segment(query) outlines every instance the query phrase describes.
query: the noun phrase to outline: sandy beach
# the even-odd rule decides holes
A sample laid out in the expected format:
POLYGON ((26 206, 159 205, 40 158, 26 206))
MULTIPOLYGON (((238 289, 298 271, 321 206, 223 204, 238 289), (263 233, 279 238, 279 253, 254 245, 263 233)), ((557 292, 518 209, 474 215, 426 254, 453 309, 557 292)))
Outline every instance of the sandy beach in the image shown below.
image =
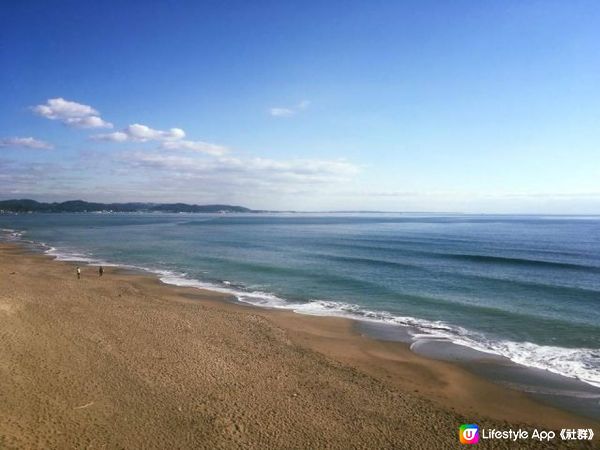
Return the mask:
MULTIPOLYGON (((29 252, 13 244, 0 244, 0 448, 433 448, 459 448, 457 429, 461 423, 477 423, 480 427, 501 429, 538 428, 559 430, 563 427, 600 429, 599 423, 538 403, 523 394, 492 383, 450 363, 422 358, 400 343, 376 341, 358 333, 350 320, 302 315, 235 304, 219 293, 164 285, 152 276, 108 268, 100 278, 95 267, 83 266, 81 280, 76 279, 74 265, 29 252)), ((479 441, 482 448, 548 448, 548 444, 527 441, 516 446, 504 441, 479 441)), ((572 448, 591 448, 591 443, 571 442, 572 448)), ((560 439, 549 447, 568 448, 560 439)))

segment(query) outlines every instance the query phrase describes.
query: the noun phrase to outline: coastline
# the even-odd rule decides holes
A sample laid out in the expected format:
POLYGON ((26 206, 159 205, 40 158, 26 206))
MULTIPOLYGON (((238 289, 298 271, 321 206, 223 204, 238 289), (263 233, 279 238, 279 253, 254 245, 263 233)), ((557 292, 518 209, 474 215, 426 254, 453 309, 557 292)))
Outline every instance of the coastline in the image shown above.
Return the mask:
MULTIPOLYGON (((478 363, 482 360, 486 362, 483 372, 487 378, 525 392, 531 393, 544 402, 596 420, 600 420, 600 379, 596 362, 598 357, 597 344, 592 343, 595 332, 588 330, 583 339, 593 338, 588 342, 580 342, 574 346, 553 344, 569 340, 569 335, 552 336, 553 323, 533 324, 542 341, 528 335, 528 325, 522 324, 513 330, 521 339, 501 338, 493 328, 484 333, 464 322, 465 317, 446 321, 446 317, 453 317, 454 311, 428 318, 402 310, 395 310, 393 305, 370 306, 372 293, 377 304, 377 292, 366 290, 357 297, 351 292, 329 292, 329 284, 323 285, 306 298, 291 279, 282 286, 269 286, 270 282, 261 281, 231 273, 223 278, 228 268, 216 268, 213 261, 198 272, 194 269, 198 262, 188 265, 185 261, 166 263, 159 254, 150 259, 137 258, 138 251, 144 254, 143 246, 131 249, 131 257, 117 256, 105 253, 102 242, 71 246, 62 244, 58 247, 47 244, 41 235, 35 240, 28 239, 27 232, 11 229, 2 229, 8 241, 17 242, 36 252, 42 252, 59 260, 82 264, 113 266, 155 276, 168 285, 191 287, 223 293, 235 298, 235 302, 249 304, 263 308, 283 309, 307 315, 344 317, 354 320, 358 327, 377 339, 398 341, 408 343, 412 351, 434 359, 449 360, 478 371, 483 368, 478 363), (501 371, 504 376, 496 377, 495 371, 501 371), (361 298, 370 298, 365 303, 361 298)), ((478 314, 467 311, 471 321, 478 321, 478 314)), ((502 327, 513 327, 504 319, 498 325, 502 327)), ((522 319, 518 313, 514 318, 518 324, 522 319)), ((424 296, 423 301, 428 302, 432 299, 424 296)), ((319 280, 319 274, 312 274, 319 280)))
MULTIPOLYGON (((33 254, 15 244, 0 244, 0 277, 7 288, 0 296, 0 320, 4 334, 0 373, 7 382, 0 390, 0 398, 6 407, 0 409, 0 444, 51 447, 86 445, 86 439, 98 443, 113 435, 108 445, 160 447, 160 442, 214 446, 322 446, 345 447, 351 438, 359 446, 414 448, 426 441, 440 448, 456 446, 456 429, 463 422, 499 428, 517 427, 524 424, 548 428, 583 427, 599 430, 597 422, 539 403, 526 395, 488 381, 451 362, 428 359, 411 352, 406 344, 370 338, 357 329, 355 322, 347 318, 311 316, 229 302, 224 294, 163 284, 155 277, 110 267, 100 279, 91 267, 85 267, 82 281, 74 278, 73 263, 54 261, 49 256, 33 254)), ((523 447, 536 445, 534 441, 519 444, 523 447)))

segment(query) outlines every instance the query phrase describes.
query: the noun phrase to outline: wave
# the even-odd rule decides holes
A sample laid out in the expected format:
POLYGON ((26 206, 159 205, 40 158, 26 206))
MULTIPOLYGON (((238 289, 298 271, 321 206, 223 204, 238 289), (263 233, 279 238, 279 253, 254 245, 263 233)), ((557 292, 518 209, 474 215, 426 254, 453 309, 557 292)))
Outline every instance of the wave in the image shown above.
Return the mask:
MULTIPOLYGON (((375 249, 379 252, 384 252, 396 256, 400 254, 403 256, 414 256, 428 258, 442 259, 481 263, 498 264, 510 266, 525 266, 534 268, 555 269, 567 269, 595 273, 600 273, 600 266, 596 265, 562 262, 547 260, 505 256, 491 255, 472 253, 459 253, 417 250, 401 247, 390 247, 389 245, 397 243, 394 239, 393 241, 386 241, 389 247, 373 246, 365 245, 330 243, 323 245, 334 247, 346 248, 355 251, 357 248, 365 251, 371 251, 375 249)), ((345 258, 345 256, 340 257, 336 255, 331 255, 325 254, 325 257, 340 258, 345 258)), ((381 260, 372 260, 367 258, 363 262, 369 262, 376 263, 381 260)), ((415 264, 405 264, 411 267, 421 267, 415 264)), ((359 261, 364 258, 348 257, 359 261)), ((556 256, 556 251, 551 253, 556 256)), ((406 263, 398 263, 399 266, 406 263)), ((561 253, 562 256, 567 253, 561 253)), ((540 253, 536 249, 536 253, 540 253)), ((582 255, 571 254, 578 256, 582 255)))
POLYGON ((435 255, 451 259, 463 260, 468 261, 486 263, 493 263, 511 265, 538 267, 542 267, 562 269, 569 269, 586 271, 596 273, 600 273, 600 267, 573 263, 556 262, 552 261, 532 259, 511 257, 493 256, 489 255, 473 254, 441 253, 435 253, 435 255))
POLYGON ((60 261, 75 261, 93 265, 113 266, 144 271, 155 275, 165 284, 209 290, 223 293, 231 296, 241 302, 261 307, 291 310, 297 313, 312 315, 345 317, 351 319, 406 327, 414 342, 433 339, 444 340, 490 354, 502 356, 520 365, 538 368, 571 378, 575 378, 594 386, 600 387, 600 349, 584 348, 569 348, 498 339, 492 339, 486 335, 441 321, 434 321, 398 315, 385 311, 370 310, 355 304, 319 299, 314 299, 307 302, 295 302, 268 292, 253 290, 226 280, 211 282, 191 278, 187 274, 164 269, 108 262, 78 251, 60 250, 41 242, 27 241, 23 239, 23 232, 9 229, 1 229, 2 235, 7 240, 18 240, 35 245, 45 253, 60 261))
POLYGON ((43 252, 48 255, 54 257, 56 260, 63 261, 80 262, 90 264, 90 265, 105 264, 105 262, 95 258, 93 258, 85 254, 73 251, 70 252, 60 251, 54 247, 48 246, 44 243, 39 243, 43 247, 49 247, 43 252))

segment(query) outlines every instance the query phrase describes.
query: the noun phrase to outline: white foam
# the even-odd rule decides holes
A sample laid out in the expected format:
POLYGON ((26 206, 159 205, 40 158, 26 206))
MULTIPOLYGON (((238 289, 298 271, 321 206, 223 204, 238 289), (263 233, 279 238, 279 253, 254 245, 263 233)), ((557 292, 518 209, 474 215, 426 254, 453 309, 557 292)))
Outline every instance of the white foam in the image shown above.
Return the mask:
POLYGON ((70 252, 58 251, 55 247, 51 247, 44 252, 53 257, 57 260, 61 261, 65 261, 80 262, 90 264, 94 264, 100 261, 87 255, 82 254, 77 252, 70 252))
POLYGON ((125 265, 111 263, 101 259, 93 257, 91 255, 82 253, 75 251, 58 250, 58 249, 43 242, 38 243, 43 249, 44 253, 59 261, 75 262, 79 262, 84 264, 97 266, 100 265, 110 267, 128 267, 125 265))
POLYGON ((491 350, 510 359, 515 362, 527 366, 547 370, 559 374, 575 378, 600 388, 600 349, 568 348, 552 346, 542 346, 527 342, 500 341, 490 344, 491 350))
POLYGON ((22 237, 24 233, 25 232, 12 229, 4 228, 5 229, 0 229, 2 239, 8 241, 16 241, 21 240, 22 237))
POLYGON ((269 293, 258 291, 246 291, 237 288, 230 283, 219 284, 200 281, 195 279, 188 278, 184 274, 166 270, 154 270, 150 269, 150 271, 158 275, 160 280, 166 284, 210 290, 227 294, 234 296, 239 301, 265 307, 283 308, 290 304, 285 300, 269 293))

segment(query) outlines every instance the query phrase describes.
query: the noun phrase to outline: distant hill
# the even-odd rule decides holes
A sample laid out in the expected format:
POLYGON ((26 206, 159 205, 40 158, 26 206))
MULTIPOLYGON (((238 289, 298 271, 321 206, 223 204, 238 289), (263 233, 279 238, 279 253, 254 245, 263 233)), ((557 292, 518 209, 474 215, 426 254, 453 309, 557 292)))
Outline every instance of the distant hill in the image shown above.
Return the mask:
POLYGON ((45 212, 49 213, 70 212, 164 212, 177 213, 181 212, 192 213, 214 213, 225 212, 230 213, 234 212, 239 213, 259 212, 244 207, 218 204, 206 205, 199 205, 180 203, 163 204, 153 203, 111 203, 107 204, 103 203, 88 202, 81 200, 75 200, 56 203, 44 203, 29 199, 16 199, 0 201, 0 212, 13 212, 17 213, 34 212, 45 212))

